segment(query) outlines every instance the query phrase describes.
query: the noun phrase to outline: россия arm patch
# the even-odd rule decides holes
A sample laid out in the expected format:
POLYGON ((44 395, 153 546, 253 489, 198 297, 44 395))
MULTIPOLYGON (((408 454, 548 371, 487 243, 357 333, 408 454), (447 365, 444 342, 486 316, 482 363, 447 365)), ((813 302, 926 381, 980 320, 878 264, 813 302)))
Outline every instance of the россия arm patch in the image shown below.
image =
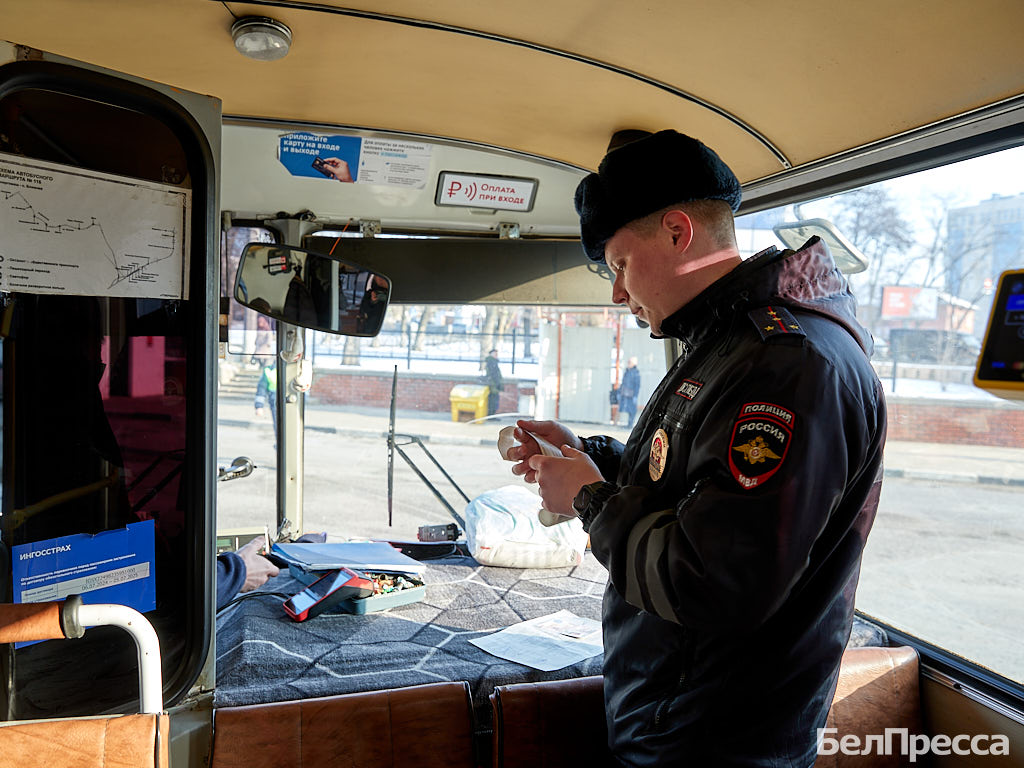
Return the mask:
POLYGON ((771 403, 752 402, 742 405, 735 421, 728 450, 728 461, 731 473, 741 487, 748 490, 760 486, 778 471, 786 457, 793 434, 794 415, 790 410, 771 403))

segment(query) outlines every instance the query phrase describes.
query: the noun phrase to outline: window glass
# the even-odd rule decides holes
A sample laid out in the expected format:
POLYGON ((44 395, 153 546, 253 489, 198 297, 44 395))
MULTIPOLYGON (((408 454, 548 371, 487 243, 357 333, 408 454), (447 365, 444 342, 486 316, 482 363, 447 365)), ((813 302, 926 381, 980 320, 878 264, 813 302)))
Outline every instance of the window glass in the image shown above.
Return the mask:
MULTIPOLYGON (((0 337, 3 349, 3 512, 0 516, 0 560, 4 601, 37 602, 82 593, 85 603, 124 602, 143 611, 161 641, 165 697, 179 696, 197 676, 204 638, 196 559, 205 528, 201 484, 194 473, 202 458, 192 439, 204 401, 198 384, 206 343, 202 301, 173 299, 148 268, 170 257, 154 242, 152 224, 129 212, 93 208, 86 193, 65 190, 61 195, 26 181, 6 202, 5 236, 16 225, 22 236, 4 244, 6 259, 46 262, 65 258, 83 270, 82 284, 71 278, 65 286, 48 285, 45 278, 3 295, 0 337), (109 296, 85 279, 109 278, 109 296), (47 552, 36 560, 27 553, 47 552)), ((191 230, 202 243, 205 183, 210 168, 190 149, 196 137, 174 125, 164 108, 144 94, 98 84, 89 99, 6 81, 0 112, 0 151, 11 158, 44 161, 66 180, 81 171, 111 174, 123 185, 138 179, 192 191, 192 209, 185 208, 191 230), (109 102, 133 103, 141 112, 109 102)), ((56 640, 2 648, 0 715, 12 720, 138 710, 139 680, 135 643, 120 627, 95 627, 73 643, 56 640)), ((205 296, 206 273, 193 245, 193 259, 188 274, 190 296, 205 296)), ((65 74, 60 85, 72 88, 78 75, 65 74)))
MULTIPOLYGON (((645 402, 664 373, 664 350, 620 308, 475 305, 391 305, 379 337, 357 338, 307 331, 307 353, 315 372, 305 405, 304 527, 308 531, 327 531, 331 539, 362 536, 415 540, 419 526, 452 522, 448 504, 461 515, 468 498, 511 483, 522 485, 496 451, 498 429, 522 417, 557 418, 574 425, 581 434, 609 433, 626 439, 630 414, 611 401, 613 388, 622 381, 630 358, 637 358, 640 384, 633 415, 645 402), (392 525, 388 525, 388 433, 393 386, 398 449, 393 455, 392 525), (501 381, 487 377, 490 352, 501 381)), ((254 457, 259 468, 248 478, 219 484, 218 531, 274 520, 273 438, 269 419, 253 421, 253 386, 229 395, 222 368, 244 369, 251 358, 230 351, 222 363, 219 440, 220 466, 230 463, 236 451, 254 457)))
MULTIPOLYGON (((3 410, 10 425, 5 446, 7 508, 13 512, 6 524, 6 542, 12 547, 83 534, 94 535, 152 520, 154 534, 156 610, 146 612, 161 638, 168 665, 180 659, 181 647, 173 642, 175 628, 184 623, 180 581, 160 575, 180 570, 187 541, 185 447, 187 353, 179 302, 149 299, 16 294, 11 306, 11 330, 2 342, 8 355, 19 362, 11 370, 3 410)), ((15 684, 10 695, 19 717, 45 717, 57 712, 79 713, 100 707, 136 706, 138 681, 133 643, 128 635, 114 626, 92 629, 71 649, 56 640, 14 650, 15 684), (105 684, 85 702, 67 697, 67 686, 103 678, 105 684)), ((109 579, 140 577, 111 570, 109 579)), ((82 578, 77 589, 97 589, 82 578)), ((143 563, 137 572, 148 574, 150 565, 143 563)))
MULTIPOLYGON (((318 375, 307 406, 307 424, 320 429, 318 437, 331 447, 323 454, 339 457, 355 449, 364 483, 342 490, 349 495, 344 508, 363 511, 341 521, 346 533, 415 540, 418 526, 453 522, 446 504, 461 515, 468 497, 504 483, 500 457, 480 444, 498 420, 470 421, 488 416, 489 390, 484 382, 484 357, 495 347, 504 391, 498 395, 498 412, 518 413, 520 394, 525 401, 535 396, 538 336, 536 310, 473 306, 391 306, 381 334, 372 340, 315 334, 314 361, 318 375), (388 527, 387 441, 393 382, 398 453, 393 456, 392 525, 388 527), (343 447, 329 430, 336 421, 338 408, 354 411, 361 427, 349 433, 343 447), (452 396, 464 398, 455 404, 457 421, 452 421, 452 396), (419 479, 416 469, 423 473, 427 481, 419 479)), ((314 492, 306 498, 307 522, 320 518, 330 497, 314 492)), ((307 479, 315 472, 307 445, 307 479)))
POLYGON ((1024 663, 1018 641, 1024 630, 1024 574, 1018 565, 1024 558, 1024 521, 1020 514, 1020 486, 1024 484, 1024 402, 1002 400, 972 386, 972 377, 993 302, 993 291, 1001 271, 1024 268, 1024 149, 1018 148, 809 202, 742 217, 736 222, 741 245, 749 255, 772 242, 772 228, 783 222, 819 218, 830 220, 867 258, 867 269, 850 277, 859 305, 858 315, 875 337, 874 365, 885 386, 889 418, 885 476, 880 507, 866 548, 857 601, 860 611, 972 660, 1018 682, 1024 682, 1024 663))
POLYGON ((629 357, 641 358, 641 406, 665 370, 662 349, 621 310, 486 305, 406 306, 391 306, 381 335, 370 340, 315 334, 313 348, 314 382, 307 399, 305 523, 344 535, 415 539, 419 526, 452 522, 448 504, 461 515, 467 499, 509 484, 521 484, 498 454, 495 442, 499 429, 522 417, 557 418, 574 426, 580 434, 610 433, 624 439, 628 436, 628 415, 613 410, 610 395, 614 385, 622 380, 629 357), (395 428, 399 450, 393 458, 392 526, 388 526, 387 439, 393 382, 395 386, 395 428), (338 466, 347 468, 343 481, 337 475, 338 466))
MULTIPOLYGON (((276 422, 276 368, 276 322, 244 306, 231 299, 228 303, 228 339, 219 366, 217 456, 218 468, 228 468, 236 457, 245 456, 253 461, 255 468, 247 477, 217 483, 217 534, 239 534, 243 545, 247 540, 246 536, 266 527, 272 535, 276 530, 276 443, 274 429, 276 422)), ((253 242, 275 242, 271 230, 260 227, 235 226, 222 233, 221 270, 221 296, 232 296, 239 258, 246 244, 253 242)))
MULTIPOLYGON (((824 198, 741 217, 736 224, 744 256, 780 242, 775 226, 815 218, 829 220, 863 258, 866 268, 850 276, 862 320, 876 338, 873 362, 883 383, 889 411, 886 476, 878 515, 866 549, 857 606, 864 613, 973 660, 1013 680, 1024 682, 1024 662, 1017 651, 1024 622, 1022 606, 1024 529, 1019 513, 1020 486, 1024 484, 1024 403, 1001 400, 970 384, 1000 271, 1024 265, 1024 149, 1018 149, 824 198)), ((307 350, 315 375, 306 399, 304 529, 327 531, 330 540, 360 536, 413 541, 420 526, 452 522, 448 506, 462 514, 466 499, 520 481, 496 452, 496 432, 519 416, 561 419, 581 434, 628 436, 630 400, 613 396, 634 356, 641 379, 635 408, 642 408, 665 371, 664 348, 619 308, 474 305, 391 305, 380 337, 359 339, 308 332, 307 350), (388 430, 394 390, 396 446, 389 492, 388 430), (502 384, 492 404, 487 361, 493 348, 502 384)), ((273 521, 274 470, 270 462, 247 479, 221 485, 219 528, 273 521), (227 485, 238 499, 224 504, 227 485)), ((222 383, 220 453, 222 466, 237 452, 273 456, 270 422, 253 424, 250 396, 239 397, 237 424, 228 412, 222 383)), ((228 361, 247 365, 247 346, 228 361)))

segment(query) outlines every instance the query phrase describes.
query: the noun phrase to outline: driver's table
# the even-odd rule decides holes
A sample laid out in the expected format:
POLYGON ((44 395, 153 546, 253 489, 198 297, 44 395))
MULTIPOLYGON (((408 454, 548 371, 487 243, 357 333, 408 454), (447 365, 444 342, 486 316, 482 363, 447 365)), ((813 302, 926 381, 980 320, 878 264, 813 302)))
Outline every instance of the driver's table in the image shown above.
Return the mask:
MULTIPOLYGON (((299 624, 289 619, 282 608, 283 597, 269 596, 246 598, 225 609, 217 618, 217 685, 214 705, 222 707, 301 699, 446 681, 468 681, 479 721, 490 721, 489 695, 496 685, 561 679, 601 674, 602 655, 550 672, 544 672, 487 654, 469 641, 506 627, 565 609, 577 615, 600 621, 602 597, 608 574, 589 551, 580 566, 544 569, 484 567, 468 556, 428 561, 422 578, 426 586, 423 600, 380 612, 355 615, 331 610, 299 624)), ((304 589, 304 585, 284 571, 258 591, 293 594, 304 589)))

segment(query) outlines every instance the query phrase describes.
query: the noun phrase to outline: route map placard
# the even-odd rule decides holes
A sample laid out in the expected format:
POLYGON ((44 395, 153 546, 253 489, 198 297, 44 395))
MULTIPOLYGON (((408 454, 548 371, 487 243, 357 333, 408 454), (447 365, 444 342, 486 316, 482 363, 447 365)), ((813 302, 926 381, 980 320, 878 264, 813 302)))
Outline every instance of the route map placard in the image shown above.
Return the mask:
POLYGON ((0 291, 118 297, 188 299, 190 191, 171 186, 0 153, 0 291))

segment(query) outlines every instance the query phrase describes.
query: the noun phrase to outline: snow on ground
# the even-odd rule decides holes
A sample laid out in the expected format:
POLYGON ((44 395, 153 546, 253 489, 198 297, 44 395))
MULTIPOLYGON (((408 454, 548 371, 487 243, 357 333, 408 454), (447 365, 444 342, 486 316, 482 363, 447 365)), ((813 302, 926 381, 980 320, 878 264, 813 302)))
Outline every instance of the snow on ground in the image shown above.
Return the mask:
MULTIPOLYGON (((903 378, 897 378, 894 386, 891 378, 882 377, 883 387, 887 396, 918 399, 938 399, 964 401, 995 402, 1008 402, 970 384, 954 383, 946 383, 930 380, 903 378)), ((1023 402, 1020 407, 1024 408, 1023 402)))

